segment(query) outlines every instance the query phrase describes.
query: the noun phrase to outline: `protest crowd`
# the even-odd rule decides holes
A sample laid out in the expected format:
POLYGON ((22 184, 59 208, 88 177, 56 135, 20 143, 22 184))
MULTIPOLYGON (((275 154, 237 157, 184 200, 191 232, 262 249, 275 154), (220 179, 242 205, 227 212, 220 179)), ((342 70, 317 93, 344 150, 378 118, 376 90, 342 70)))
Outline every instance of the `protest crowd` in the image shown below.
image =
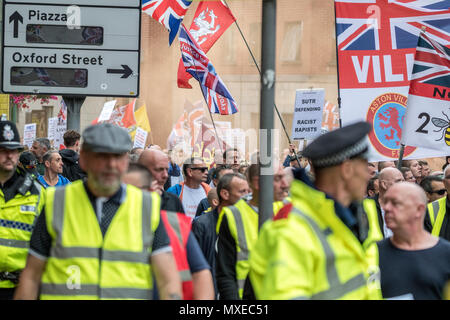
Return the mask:
POLYGON ((15 123, 3 120, 0 124, 0 256, 0 298, 5 299, 188 299, 220 300, 259 299, 449 299, 450 259, 450 225, 449 221, 450 155, 442 168, 432 170, 424 160, 404 160, 401 165, 388 161, 375 163, 367 161, 367 135, 372 128, 368 123, 361 122, 326 133, 298 152, 293 144, 277 161, 273 174, 273 217, 258 230, 259 181, 261 173, 258 154, 253 154, 248 164, 237 148, 227 149, 208 166, 202 158, 190 155, 175 162, 171 151, 154 145, 134 149, 128 132, 113 124, 105 123, 90 126, 81 134, 71 129, 64 133, 65 150, 55 150, 47 138, 36 138, 29 151, 23 146, 15 123))
POLYGON ((276 0, 218 1, 166 0, 78 1, 67 3, 51 0, 38 3, 20 0, 3 3, 2 72, 0 108, 0 300, 220 300, 241 307, 229 301, 294 300, 450 300, 450 0, 336 0, 318 1, 276 0), (280 150, 278 119, 287 137, 286 150, 280 150), (61 96, 59 113, 46 103, 61 96), (101 105, 96 98, 105 98, 99 117, 90 122, 101 105), (28 103, 39 101, 42 108, 29 109, 28 103), (192 105, 187 98, 203 98, 192 105), (210 50, 222 36, 221 44, 210 50), (184 17, 191 18, 190 28, 184 17))

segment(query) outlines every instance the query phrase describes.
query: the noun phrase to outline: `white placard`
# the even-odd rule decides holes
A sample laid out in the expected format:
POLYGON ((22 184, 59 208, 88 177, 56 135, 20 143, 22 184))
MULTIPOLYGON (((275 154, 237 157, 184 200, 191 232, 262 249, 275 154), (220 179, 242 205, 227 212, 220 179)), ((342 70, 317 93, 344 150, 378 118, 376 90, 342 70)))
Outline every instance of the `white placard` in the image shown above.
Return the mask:
POLYGON ((105 103, 100 115, 98 119, 98 122, 109 120, 110 118, 116 103, 116 100, 112 100, 105 103))
POLYGON ((58 121, 58 117, 48 118, 48 138, 50 141, 55 140, 56 129, 58 121))
POLYGON ((325 93, 324 89, 298 89, 296 92, 296 96, 293 121, 292 130, 292 140, 309 139, 313 139, 321 134, 321 130, 325 93))
POLYGON ((133 148, 139 147, 140 148, 145 148, 148 132, 139 127, 137 127, 135 137, 134 144, 133 148))
POLYGON ((36 123, 31 123, 33 124, 25 124, 24 129, 23 143, 30 149, 33 143, 36 138, 36 123))

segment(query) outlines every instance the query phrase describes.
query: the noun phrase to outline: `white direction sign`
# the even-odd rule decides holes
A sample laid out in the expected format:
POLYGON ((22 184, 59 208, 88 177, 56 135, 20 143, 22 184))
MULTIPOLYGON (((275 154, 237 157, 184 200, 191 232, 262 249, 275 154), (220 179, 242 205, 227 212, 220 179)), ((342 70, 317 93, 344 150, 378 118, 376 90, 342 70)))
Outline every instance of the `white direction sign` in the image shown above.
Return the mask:
POLYGON ((4 10, 5 25, 4 36, 4 46, 46 47, 76 49, 89 49, 102 50, 106 49, 121 50, 139 50, 140 11, 135 9, 86 7, 80 7, 77 13, 81 19, 74 18, 67 6, 50 6, 15 4, 6 4, 4 10))
POLYGON ((6 93, 52 94, 65 95, 135 97, 139 95, 140 44, 141 0, 110 0, 106 1, 78 0, 67 2, 63 0, 18 1, 4 1, 3 8, 4 16, 2 70, 2 90, 6 93))
POLYGON ((63 4, 67 6, 68 2, 72 5, 84 5, 96 6, 119 7, 140 7, 141 0, 71 0, 65 3, 61 0, 13 0, 9 1, 7 0, 3 2, 27 3, 36 4, 34 3, 45 4, 63 4))

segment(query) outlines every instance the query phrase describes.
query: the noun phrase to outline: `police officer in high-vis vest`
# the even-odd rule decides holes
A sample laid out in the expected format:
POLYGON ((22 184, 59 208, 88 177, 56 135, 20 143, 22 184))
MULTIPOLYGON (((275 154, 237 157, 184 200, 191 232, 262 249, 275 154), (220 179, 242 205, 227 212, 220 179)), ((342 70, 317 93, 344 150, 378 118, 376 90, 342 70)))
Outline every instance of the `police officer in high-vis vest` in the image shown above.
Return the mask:
POLYGON ((381 298, 379 279, 377 241, 383 239, 378 223, 376 207, 372 199, 362 202, 369 179, 366 156, 368 150, 367 135, 372 127, 363 121, 325 134, 316 139, 302 153, 311 160, 315 176, 314 185, 309 179, 304 169, 295 170, 295 179, 292 183, 291 190, 292 208, 283 214, 284 207, 277 216, 263 225, 259 237, 250 254, 250 267, 249 276, 256 298, 261 299, 376 299, 381 298))
MULTIPOLYGON (((258 236, 258 213, 259 181, 260 169, 258 164, 251 164, 246 172, 247 179, 252 190, 252 198, 248 201, 242 199, 238 201, 232 206, 224 207, 220 213, 217 224, 216 231, 218 235, 217 245, 216 272, 216 277, 219 294, 219 298, 225 300, 234 300, 243 298, 243 292, 249 266, 248 261, 248 257, 258 236)), ((280 169, 275 171, 274 180, 274 198, 273 211, 276 213, 283 204, 283 200, 288 194, 288 186, 285 174, 280 165, 280 169)))
POLYGON ((25 266, 29 243, 35 219, 44 203, 43 198, 44 189, 40 184, 36 182, 33 176, 22 169, 18 168, 19 157, 23 147, 20 143, 20 137, 15 124, 9 121, 0 121, 0 299, 12 299, 14 291, 19 279, 19 274, 25 266))
POLYGON ((15 295, 15 299, 34 299, 38 298, 43 299, 151 299, 153 295, 153 287, 157 284, 161 299, 181 299, 181 283, 164 225, 160 221, 160 198, 158 194, 145 192, 135 187, 121 183, 121 178, 127 169, 129 158, 127 153, 132 147, 131 139, 125 130, 112 124, 100 124, 88 127, 84 132, 79 164, 87 174, 87 181, 78 181, 63 187, 46 189, 46 202, 32 235, 26 268, 22 273, 15 295), (152 271, 157 283, 153 284, 152 271))
POLYGON ((449 216, 450 208, 450 165, 447 165, 444 171, 444 185, 447 191, 447 196, 434 201, 434 202, 428 204, 428 214, 425 220, 425 228, 435 236, 441 237, 446 240, 450 241, 450 220, 449 216))

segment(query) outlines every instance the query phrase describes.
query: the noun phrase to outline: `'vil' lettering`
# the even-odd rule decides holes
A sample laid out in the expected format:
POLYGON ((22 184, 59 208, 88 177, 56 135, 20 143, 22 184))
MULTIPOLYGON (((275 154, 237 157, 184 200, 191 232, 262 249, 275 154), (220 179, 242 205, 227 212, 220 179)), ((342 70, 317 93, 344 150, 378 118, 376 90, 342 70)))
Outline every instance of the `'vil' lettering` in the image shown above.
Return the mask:
MULTIPOLYGON (((391 55, 385 55, 381 56, 363 56, 362 65, 360 61, 356 55, 351 57, 356 75, 359 83, 368 83, 369 68, 371 64, 373 73, 373 80, 375 83, 388 82, 397 82, 404 81, 405 77, 404 73, 394 74, 392 64, 392 59, 391 55), (384 68, 381 67, 381 59, 383 63, 384 68)), ((410 80, 411 73, 414 60, 414 54, 405 54, 405 61, 408 80, 410 80)))
POLYGON ((35 19, 39 21, 61 21, 66 22, 67 20, 67 16, 66 14, 52 13, 48 13, 42 12, 38 10, 29 10, 29 20, 35 19))

